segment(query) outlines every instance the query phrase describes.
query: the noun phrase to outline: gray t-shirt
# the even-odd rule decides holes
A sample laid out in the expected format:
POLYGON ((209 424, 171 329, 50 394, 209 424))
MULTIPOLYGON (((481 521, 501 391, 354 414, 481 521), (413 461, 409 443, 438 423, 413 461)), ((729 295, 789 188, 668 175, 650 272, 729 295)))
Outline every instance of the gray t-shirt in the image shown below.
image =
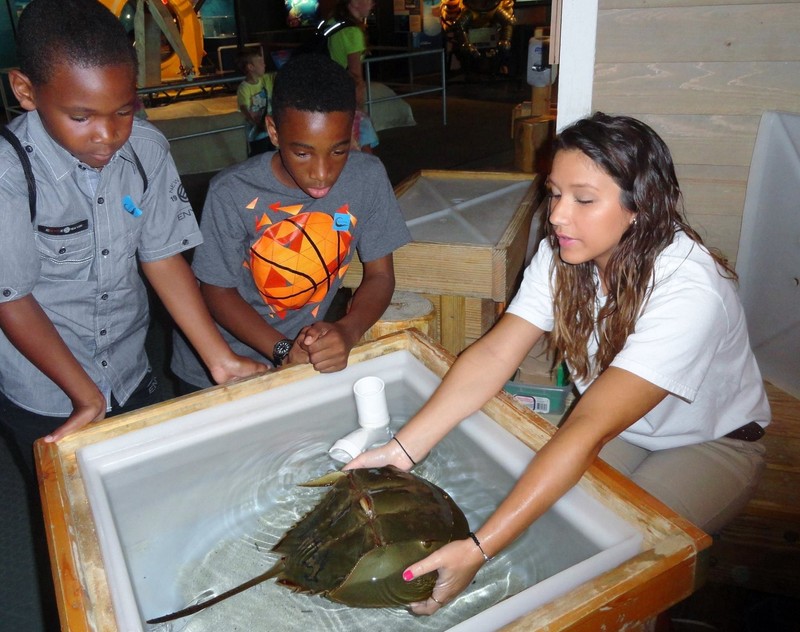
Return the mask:
MULTIPOLYGON (((411 240, 383 164, 375 156, 352 151, 338 180, 324 198, 314 200, 298 188, 289 188, 277 180, 271 167, 272 153, 262 154, 223 171, 212 180, 201 219, 204 242, 195 253, 193 268, 200 282, 234 289, 273 327, 289 339, 294 339, 302 327, 323 319, 356 250, 362 262, 378 260, 411 240)), ((181 335, 175 334, 172 369, 178 377, 197 386, 206 387, 212 384, 203 365, 181 335)), ((270 364, 267 359, 220 327, 225 339, 236 353, 270 364)))
MULTIPOLYGON (((35 223, 31 225, 26 184, 19 158, 6 140, 0 141, 0 283, 0 302, 12 301, 32 294, 48 315, 69 349, 106 397, 114 396, 123 405, 149 369, 144 344, 149 322, 147 294, 136 261, 158 261, 196 246, 203 239, 163 135, 147 122, 135 120, 130 139, 101 171, 82 164, 48 135, 36 111, 16 118, 9 126, 25 148, 31 162, 37 185, 37 211, 35 223), (146 191, 131 148, 140 160, 149 182, 146 191), (131 209, 142 210, 138 216, 131 209)), ((0 388, 13 403, 38 414, 67 417, 73 409, 66 395, 20 353, 0 331, 0 388)))

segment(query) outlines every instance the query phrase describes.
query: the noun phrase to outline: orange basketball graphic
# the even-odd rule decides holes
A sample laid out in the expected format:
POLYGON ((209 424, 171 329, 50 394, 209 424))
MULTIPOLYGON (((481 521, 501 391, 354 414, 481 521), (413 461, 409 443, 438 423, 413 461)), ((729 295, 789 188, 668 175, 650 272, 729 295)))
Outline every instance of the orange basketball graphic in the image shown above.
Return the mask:
POLYGON ((250 250, 250 268, 255 283, 265 302, 280 316, 286 311, 301 308, 307 304, 319 302, 325 297, 338 274, 343 274, 347 267, 342 265, 349 253, 351 238, 350 230, 334 230, 334 218, 322 212, 308 212, 284 219, 266 229, 250 250))

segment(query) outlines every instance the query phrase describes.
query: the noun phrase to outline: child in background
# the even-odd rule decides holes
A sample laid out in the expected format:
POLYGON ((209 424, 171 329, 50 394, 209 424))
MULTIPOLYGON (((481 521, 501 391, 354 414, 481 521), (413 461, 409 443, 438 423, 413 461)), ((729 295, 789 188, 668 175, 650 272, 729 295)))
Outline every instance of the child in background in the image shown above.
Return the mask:
MULTIPOLYGON (((226 340, 240 354, 278 366, 285 363, 310 363, 320 372, 339 371, 346 366, 350 350, 389 305, 394 287, 393 251, 411 240, 383 164, 375 157, 350 149, 350 138, 356 102, 354 84, 347 72, 325 55, 305 54, 290 59, 277 73, 273 96, 273 114, 267 117, 267 129, 277 151, 252 158, 225 170, 212 179, 202 215, 202 228, 205 241, 195 254, 193 265, 205 299, 226 340), (356 250, 363 265, 363 278, 346 315, 334 323, 322 321, 356 250)), ((183 339, 176 336, 172 367, 187 391, 210 385, 210 379, 183 339)))
POLYGON ((352 135, 354 147, 371 154, 378 145, 379 140, 372 122, 365 109, 366 93, 366 85, 363 75, 363 59, 367 51, 366 26, 365 22, 374 7, 374 0, 337 0, 329 25, 344 21, 348 25, 332 33, 328 39, 328 48, 331 58, 348 71, 356 84, 357 106, 352 135))
POLYGON ((511 543, 576 483, 598 455, 672 509, 709 533, 716 533, 743 508, 754 491, 764 466, 764 445, 758 442, 770 420, 770 410, 759 370, 750 347, 744 313, 735 289, 735 273, 720 255, 707 248, 684 218, 680 190, 669 150, 655 131, 636 119, 599 113, 566 127, 556 140, 553 167, 547 182, 550 200, 546 233, 506 314, 488 333, 461 354, 429 401, 386 445, 358 456, 345 469, 393 464, 407 471, 456 425, 495 395, 546 331, 558 360, 565 359, 581 396, 553 437, 540 449, 508 496, 471 537, 453 542, 403 571, 405 581, 438 570, 438 576, 431 599, 410 605, 416 614, 429 614, 458 597, 486 561, 511 543))
POLYGON ((32 444, 38 436, 53 442, 89 423, 160 400, 160 389, 144 351, 149 322, 148 297, 138 266, 218 383, 265 370, 263 365, 234 354, 216 330, 183 253, 203 240, 163 135, 150 124, 135 117, 137 60, 121 22, 97 0, 33 0, 23 11, 18 26, 18 69, 9 73, 10 84, 25 113, 8 125, 21 143, 31 163, 36 186, 36 218, 29 215, 29 194, 21 161, 8 142, 0 141, 0 368, 0 427, 19 450, 29 481, 35 481, 32 444))
POLYGON ((249 145, 248 155, 253 156, 274 149, 265 128, 265 116, 271 113, 271 98, 275 72, 267 73, 263 55, 258 50, 246 49, 239 54, 237 61, 239 67, 246 79, 240 83, 237 92, 237 102, 240 110, 245 117, 247 138, 249 145))

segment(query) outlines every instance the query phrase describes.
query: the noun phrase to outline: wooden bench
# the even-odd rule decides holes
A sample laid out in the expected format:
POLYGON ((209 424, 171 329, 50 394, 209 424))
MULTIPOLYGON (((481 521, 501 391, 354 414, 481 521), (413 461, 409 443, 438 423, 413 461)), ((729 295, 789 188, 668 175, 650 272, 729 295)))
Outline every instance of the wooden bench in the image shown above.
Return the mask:
POLYGON ((766 387, 772 410, 773 419, 763 440, 767 448, 767 466, 756 493, 741 515, 714 537, 709 559, 709 581, 736 585, 755 590, 800 598, 800 401, 768 383, 766 387))

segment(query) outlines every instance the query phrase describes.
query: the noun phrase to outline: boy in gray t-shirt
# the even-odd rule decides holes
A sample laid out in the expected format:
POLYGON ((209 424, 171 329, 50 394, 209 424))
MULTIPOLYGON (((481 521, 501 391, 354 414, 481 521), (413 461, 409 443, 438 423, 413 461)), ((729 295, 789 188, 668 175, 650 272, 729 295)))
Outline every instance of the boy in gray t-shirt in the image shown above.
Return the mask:
MULTIPOLYGON (((394 287, 392 252, 411 239, 382 163, 375 157, 349 150, 350 131, 355 109, 355 86, 346 71, 325 56, 303 55, 291 60, 279 72, 275 80, 272 116, 267 116, 267 130, 278 151, 256 156, 217 175, 212 181, 200 223, 205 242, 196 251, 193 266, 204 297, 226 340, 237 353, 278 366, 285 363, 310 363, 321 373, 345 368, 350 350, 389 305, 394 287), (322 321, 356 250, 365 272, 346 315, 334 323, 322 321)), ((176 335, 172 366, 185 392, 212 385, 203 367, 180 335, 176 335)))

